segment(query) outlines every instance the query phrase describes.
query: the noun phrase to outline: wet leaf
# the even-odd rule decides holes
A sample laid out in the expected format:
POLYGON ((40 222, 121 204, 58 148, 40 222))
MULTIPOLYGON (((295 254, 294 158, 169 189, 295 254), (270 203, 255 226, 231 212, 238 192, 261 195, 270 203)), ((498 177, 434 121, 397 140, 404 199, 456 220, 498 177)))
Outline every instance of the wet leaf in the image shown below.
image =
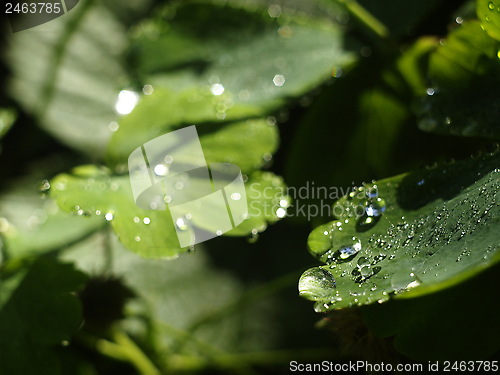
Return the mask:
POLYGON ((429 61, 429 73, 433 86, 428 88, 427 95, 421 98, 416 107, 416 113, 420 116, 419 126, 421 130, 443 134, 500 139, 500 128, 496 120, 500 114, 500 95, 498 89, 500 81, 500 60, 498 56, 498 42, 490 38, 477 21, 470 21, 455 29, 432 54, 429 61))
POLYGON ((35 374, 46 373, 57 374, 59 366, 55 348, 62 345, 63 340, 70 340, 71 336, 78 328, 81 323, 81 307, 78 300, 73 292, 81 287, 85 279, 85 275, 74 269, 71 265, 60 263, 53 259, 41 258, 32 264, 8 276, 2 275, 0 294, 0 372, 7 374, 21 373, 26 374, 35 374), (29 360, 26 360, 26 353, 30 353, 29 360))
MULTIPOLYGON (((189 248, 180 248, 171 214, 167 207, 165 210, 143 210, 135 204, 128 175, 118 176, 111 175, 109 170, 92 165, 78 167, 70 174, 60 174, 51 181, 52 188, 50 193, 62 209, 70 212, 86 214, 91 216, 97 214, 103 216, 103 220, 108 220, 121 242, 129 249, 146 258, 158 258, 173 257, 189 248)), ((229 233, 233 235, 250 235, 256 227, 258 232, 263 231, 267 226, 267 222, 273 222, 279 219, 280 198, 285 188, 281 179, 268 172, 261 173, 257 172, 250 176, 246 186, 249 209, 249 217, 239 226, 229 233), (259 192, 266 187, 265 194, 259 192)), ((210 227, 211 223, 197 223, 202 227, 206 226, 210 227)))
POLYGON ((499 153, 495 153, 431 169, 414 172, 379 181, 374 185, 366 185, 338 201, 332 211, 340 219, 318 227, 311 232, 308 242, 311 253, 327 265, 307 271, 301 278, 299 288, 302 295, 317 302, 316 307, 318 311, 386 301, 393 294, 404 299, 435 292, 463 281, 480 272, 500 260, 496 229, 500 219, 500 207, 498 203, 500 184, 499 153))
POLYGON ((487 1, 476 0, 476 6, 477 16, 481 22, 482 26, 490 36, 500 42, 500 4, 498 0, 485 0, 487 1))
POLYGON ((48 199, 43 199, 36 186, 30 183, 25 185, 26 180, 17 181, 21 185, 0 196, 0 211, 1 231, 3 235, 7 254, 11 257, 19 257, 62 249, 92 233, 104 224, 104 220, 94 217, 89 219, 76 215, 70 215, 60 210, 55 201, 48 199))
POLYGON ((251 117, 257 113, 254 107, 241 105, 233 106, 232 102, 227 95, 213 95, 208 89, 204 90, 197 89, 189 90, 180 93, 160 88, 155 90, 151 95, 145 95, 131 113, 120 120, 118 129, 114 134, 108 147, 107 156, 108 162, 115 166, 121 163, 126 163, 131 152, 150 140, 186 125, 196 124, 200 137, 205 156, 209 163, 218 162, 230 162, 236 164, 244 171, 251 171, 261 166, 265 161, 263 156, 272 154, 276 150, 278 142, 278 133, 276 127, 269 125, 265 119, 254 119, 245 121, 228 123, 228 121, 251 117))
POLYGON ((411 299, 391 301, 380 306, 366 306, 361 310, 365 321, 375 335, 382 337, 394 337, 394 344, 398 351, 406 356, 415 360, 425 361, 432 360, 476 360, 480 358, 491 358, 500 346, 500 323, 497 317, 500 306, 500 300, 491 296, 492 286, 497 285, 499 281, 499 269, 498 264, 472 279, 448 289, 433 294, 411 299), (488 324, 464 324, 464 317, 472 317, 474 321, 488 324))
POLYGON ((117 95, 126 79, 125 73, 119 58, 126 48, 127 42, 125 31, 108 10, 96 1, 84 1, 67 14, 43 25, 12 35, 8 40, 9 44, 5 56, 6 61, 12 73, 9 85, 9 94, 21 104, 25 110, 35 117, 41 126, 67 145, 93 156, 102 156, 111 133, 107 125, 117 117, 114 107, 117 95))
POLYGON ((343 66, 355 60, 353 54, 346 51, 341 26, 319 19, 309 19, 304 13, 299 17, 282 11, 279 6, 269 13, 267 8, 257 8, 253 12, 246 8, 220 4, 216 2, 185 2, 176 7, 169 6, 163 10, 161 18, 147 22, 137 27, 132 46, 132 58, 145 84, 181 89, 196 87, 217 89, 223 87, 225 92, 230 94, 234 103, 257 105, 262 109, 276 108, 287 98, 302 95, 331 76, 333 68, 343 66))

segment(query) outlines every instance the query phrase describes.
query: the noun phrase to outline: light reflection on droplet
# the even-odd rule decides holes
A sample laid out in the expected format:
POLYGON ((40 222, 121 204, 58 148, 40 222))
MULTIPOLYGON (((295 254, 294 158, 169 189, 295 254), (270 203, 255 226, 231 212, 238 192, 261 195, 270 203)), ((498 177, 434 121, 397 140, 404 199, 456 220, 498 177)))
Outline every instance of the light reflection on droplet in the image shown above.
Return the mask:
POLYGON ((224 91, 225 90, 223 85, 219 83, 215 83, 217 84, 213 84, 210 89, 212 93, 212 94, 217 96, 221 95, 224 91))
POLYGON ((276 216, 279 218, 282 218, 286 216, 286 211, 283 207, 279 207, 281 208, 278 208, 276 212, 276 216))
POLYGON ((282 11, 281 7, 277 4, 271 4, 268 8, 268 12, 269 16, 273 18, 277 18, 281 15, 282 11))
POLYGON ((119 124, 115 121, 113 121, 108 124, 108 129, 112 132, 116 132, 119 128, 119 124))
POLYGON ((285 77, 282 75, 278 75, 280 74, 276 75, 275 75, 273 79, 273 82, 275 86, 280 87, 284 85, 285 81, 285 77))
POLYGON ((112 212, 109 212, 105 214, 105 218, 108 222, 109 221, 113 220, 114 216, 112 212))
POLYGON ((128 90, 121 90, 118 96, 118 99, 115 105, 115 109, 117 113, 124 115, 131 113, 134 108, 137 104, 139 100, 139 96, 136 92, 128 90))
POLYGON ((231 199, 234 200, 240 200, 241 196, 239 193, 234 193, 232 194, 231 195, 231 199))
POLYGON ((166 176, 168 173, 169 169, 166 165, 162 164, 159 164, 154 167, 154 173, 158 176, 166 176))
POLYGON ((150 224, 151 221, 149 217, 145 217, 143 220, 144 224, 150 224))
POLYGON ((146 95, 151 95, 153 93, 154 89, 152 85, 148 84, 146 84, 142 89, 143 93, 146 95))

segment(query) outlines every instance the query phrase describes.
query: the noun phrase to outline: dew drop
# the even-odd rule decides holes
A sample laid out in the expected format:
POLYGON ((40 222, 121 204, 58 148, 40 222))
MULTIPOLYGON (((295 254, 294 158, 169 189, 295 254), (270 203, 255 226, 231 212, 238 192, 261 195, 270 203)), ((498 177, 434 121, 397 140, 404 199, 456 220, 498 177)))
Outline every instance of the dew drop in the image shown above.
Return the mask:
POLYGON ((362 248, 361 241, 354 237, 351 239, 355 242, 351 245, 343 246, 339 249, 339 254, 340 259, 346 259, 351 257, 358 253, 362 248))
POLYGON ((386 209, 386 204, 384 200, 380 198, 375 198, 377 199, 370 199, 367 203, 365 209, 366 214, 371 217, 377 217, 382 215, 382 214, 386 209))

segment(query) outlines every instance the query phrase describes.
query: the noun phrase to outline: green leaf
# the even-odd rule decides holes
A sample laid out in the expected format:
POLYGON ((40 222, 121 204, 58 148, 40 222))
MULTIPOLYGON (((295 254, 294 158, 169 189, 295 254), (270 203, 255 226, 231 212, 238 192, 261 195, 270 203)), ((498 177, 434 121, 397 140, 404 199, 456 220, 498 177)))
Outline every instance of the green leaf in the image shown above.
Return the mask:
POLYGON ((93 156, 101 156, 111 134, 108 125, 117 118, 114 107, 118 92, 126 82, 126 76, 119 60, 127 45, 125 31, 120 24, 115 21, 112 14, 98 2, 89 0, 82 2, 69 13, 52 21, 29 30, 14 34, 9 37, 5 59, 12 73, 9 85, 9 94, 21 104, 25 110, 35 117, 41 126, 67 145, 93 156))
MULTIPOLYGON (((50 194, 58 203, 63 210, 88 215, 102 215, 110 222, 113 229, 122 243, 131 250, 144 257, 150 258, 171 257, 188 249, 180 248, 172 218, 168 208, 163 211, 149 210, 143 210, 135 204, 128 175, 120 176, 112 176, 108 170, 92 165, 75 168, 71 174, 60 174, 52 180, 50 194)), ((285 215, 288 204, 288 198, 285 193, 285 187, 281 179, 268 172, 256 172, 250 176, 246 185, 249 208, 249 217, 228 234, 235 235, 254 235, 266 229, 268 222, 274 222, 285 215)), ((199 223, 200 227, 210 226, 211 223, 199 223)))
POLYGON ((302 95, 331 76, 333 68, 346 65, 354 60, 353 54, 344 50, 343 33, 338 25, 319 19, 307 19, 305 15, 295 16, 285 13, 276 18, 269 17, 267 9, 250 10, 206 1, 202 2, 185 2, 174 8, 166 7, 160 19, 147 22, 137 27, 132 49, 132 56, 143 81, 148 84, 180 89, 188 87, 212 88, 217 84, 222 85, 235 103, 249 104, 269 109, 278 107, 287 98, 302 95))
POLYGON ((500 95, 498 88, 500 81, 500 61, 497 55, 499 46, 498 42, 490 38, 477 21, 465 23, 453 31, 444 42, 431 56, 429 62, 429 74, 434 86, 427 90, 427 96, 421 98, 416 108, 416 112, 420 117, 419 128, 426 131, 442 134, 447 134, 471 137, 482 137, 500 139, 500 128, 496 119, 500 114, 500 95))
MULTIPOLYGON (((52 251, 66 247, 72 243, 79 240, 93 232, 103 225, 103 221, 96 218, 89 219, 74 215, 70 215, 60 210, 55 201, 47 199, 40 192, 30 177, 16 181, 15 187, 0 196, 0 230, 3 234, 7 253, 11 257, 21 257, 43 252, 52 251)), ((48 182, 44 181, 42 188, 48 188, 48 182)))
MULTIPOLYGON (((368 12, 369 12, 387 27, 393 36, 399 37, 411 34, 418 25, 427 15, 440 5, 442 1, 431 0, 427 0, 416 2, 405 2, 403 12, 401 6, 401 2, 397 0, 360 0, 359 3, 365 7, 368 12)), ((341 2, 349 3, 352 0, 341 0, 341 2)))
POLYGON ((252 107, 239 105, 234 107, 228 95, 213 95, 208 89, 204 90, 196 89, 184 91, 180 93, 164 89, 157 89, 150 95, 145 95, 131 113, 120 120, 119 127, 114 134, 108 147, 107 156, 108 162, 113 166, 126 163, 131 152, 145 143, 159 136, 182 127, 186 124, 202 124, 197 127, 206 158, 208 163, 221 162, 229 162, 237 164, 243 171, 251 171, 262 166, 265 161, 262 156, 273 153, 276 149, 278 142, 278 133, 276 127, 268 125, 265 119, 259 119, 228 123, 227 120, 237 120, 257 114, 252 107), (227 121, 221 124, 221 119, 227 121))
MULTIPOLYGON (((265 351, 275 343, 276 338, 270 329, 274 318, 270 312, 276 303, 271 296, 283 287, 289 285, 290 279, 266 288, 258 288, 251 293, 233 274, 214 266, 205 251, 181 255, 175 262, 171 262, 143 259, 128 252, 115 241, 111 241, 111 252, 113 261, 112 272, 113 276, 120 279, 137 296, 128 303, 127 316, 120 328, 145 341, 147 345, 152 345, 160 363, 175 365, 177 355, 180 362, 177 368, 190 365, 183 362, 183 358, 202 361, 231 353, 250 351, 265 351)), ((98 250, 103 238, 96 237, 61 255, 65 259, 77 262, 79 268, 89 272, 102 268, 103 259, 98 250)), ((236 367, 246 366, 243 360, 236 367)))
POLYGON ((485 359, 492 357, 500 347, 500 323, 498 319, 498 312, 500 308, 500 300, 491 296, 491 286, 499 284, 499 269, 498 265, 489 269, 472 279, 453 287, 440 292, 418 298, 391 301, 382 305, 376 305, 366 306, 361 310, 365 321, 375 335, 383 337, 394 337, 394 345, 398 351, 408 357, 418 361, 439 360, 457 360, 461 361, 485 359), (471 319, 470 324, 464 324, 464 316, 471 319))
POLYGON ((71 335, 76 331, 81 323, 81 309, 77 297, 73 294, 76 289, 80 288, 85 280, 85 275, 67 264, 63 264, 48 258, 40 258, 35 263, 9 276, 2 275, 0 294, 0 372, 7 374, 21 373, 26 374, 59 374, 57 357, 53 349, 60 345, 64 341, 70 340, 71 335), (29 352, 29 360, 25 357, 29 352))
POLYGON ((490 81, 500 79, 500 63, 497 55, 498 51, 498 43, 489 37, 487 33, 482 29, 481 24, 477 21, 473 20, 464 23, 451 32, 448 36, 430 57, 429 62, 429 77, 438 90, 446 90, 467 89, 470 84, 479 77, 483 77, 490 81))
POLYGON ((500 219, 500 207, 498 203, 500 182, 499 165, 500 155, 496 153, 443 166, 430 170, 423 170, 383 180, 376 183, 377 188, 369 185, 359 188, 337 202, 332 211, 340 219, 318 227, 311 232, 308 242, 311 252, 327 265, 305 271, 301 279, 299 289, 303 296, 317 302, 316 309, 340 308, 386 301, 392 293, 405 298, 431 293, 458 283, 480 272, 500 260, 496 229, 500 219))
POLYGON ((485 30, 490 36, 500 42, 500 3, 496 0, 486 0, 488 1, 476 0, 476 6, 477 16, 481 22, 482 26, 485 30))
POLYGON ((17 113, 14 109, 10 108, 0 108, 0 138, 1 138, 8 132, 15 121, 16 121, 17 117, 17 113))

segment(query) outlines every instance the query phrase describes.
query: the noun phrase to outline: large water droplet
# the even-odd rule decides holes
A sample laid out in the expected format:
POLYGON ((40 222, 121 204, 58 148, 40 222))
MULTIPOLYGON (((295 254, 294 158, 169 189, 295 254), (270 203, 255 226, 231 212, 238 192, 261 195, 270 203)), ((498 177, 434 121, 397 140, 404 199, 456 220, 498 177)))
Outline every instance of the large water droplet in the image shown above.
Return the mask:
POLYGON ((371 217, 377 217, 382 215, 382 214, 386 209, 386 204, 384 200, 380 198, 375 198, 377 199, 369 199, 367 203, 365 209, 366 214, 371 217))
POLYGON ((339 258, 342 259, 347 259, 353 256, 359 252, 362 248, 362 246, 360 240, 354 237, 351 239, 353 240, 353 244, 342 246, 339 250, 339 258))
POLYGON ((304 272, 299 281, 299 293, 300 295, 313 300, 324 299, 330 300, 335 292, 336 284, 336 280, 330 272, 320 267, 309 269, 304 272))

